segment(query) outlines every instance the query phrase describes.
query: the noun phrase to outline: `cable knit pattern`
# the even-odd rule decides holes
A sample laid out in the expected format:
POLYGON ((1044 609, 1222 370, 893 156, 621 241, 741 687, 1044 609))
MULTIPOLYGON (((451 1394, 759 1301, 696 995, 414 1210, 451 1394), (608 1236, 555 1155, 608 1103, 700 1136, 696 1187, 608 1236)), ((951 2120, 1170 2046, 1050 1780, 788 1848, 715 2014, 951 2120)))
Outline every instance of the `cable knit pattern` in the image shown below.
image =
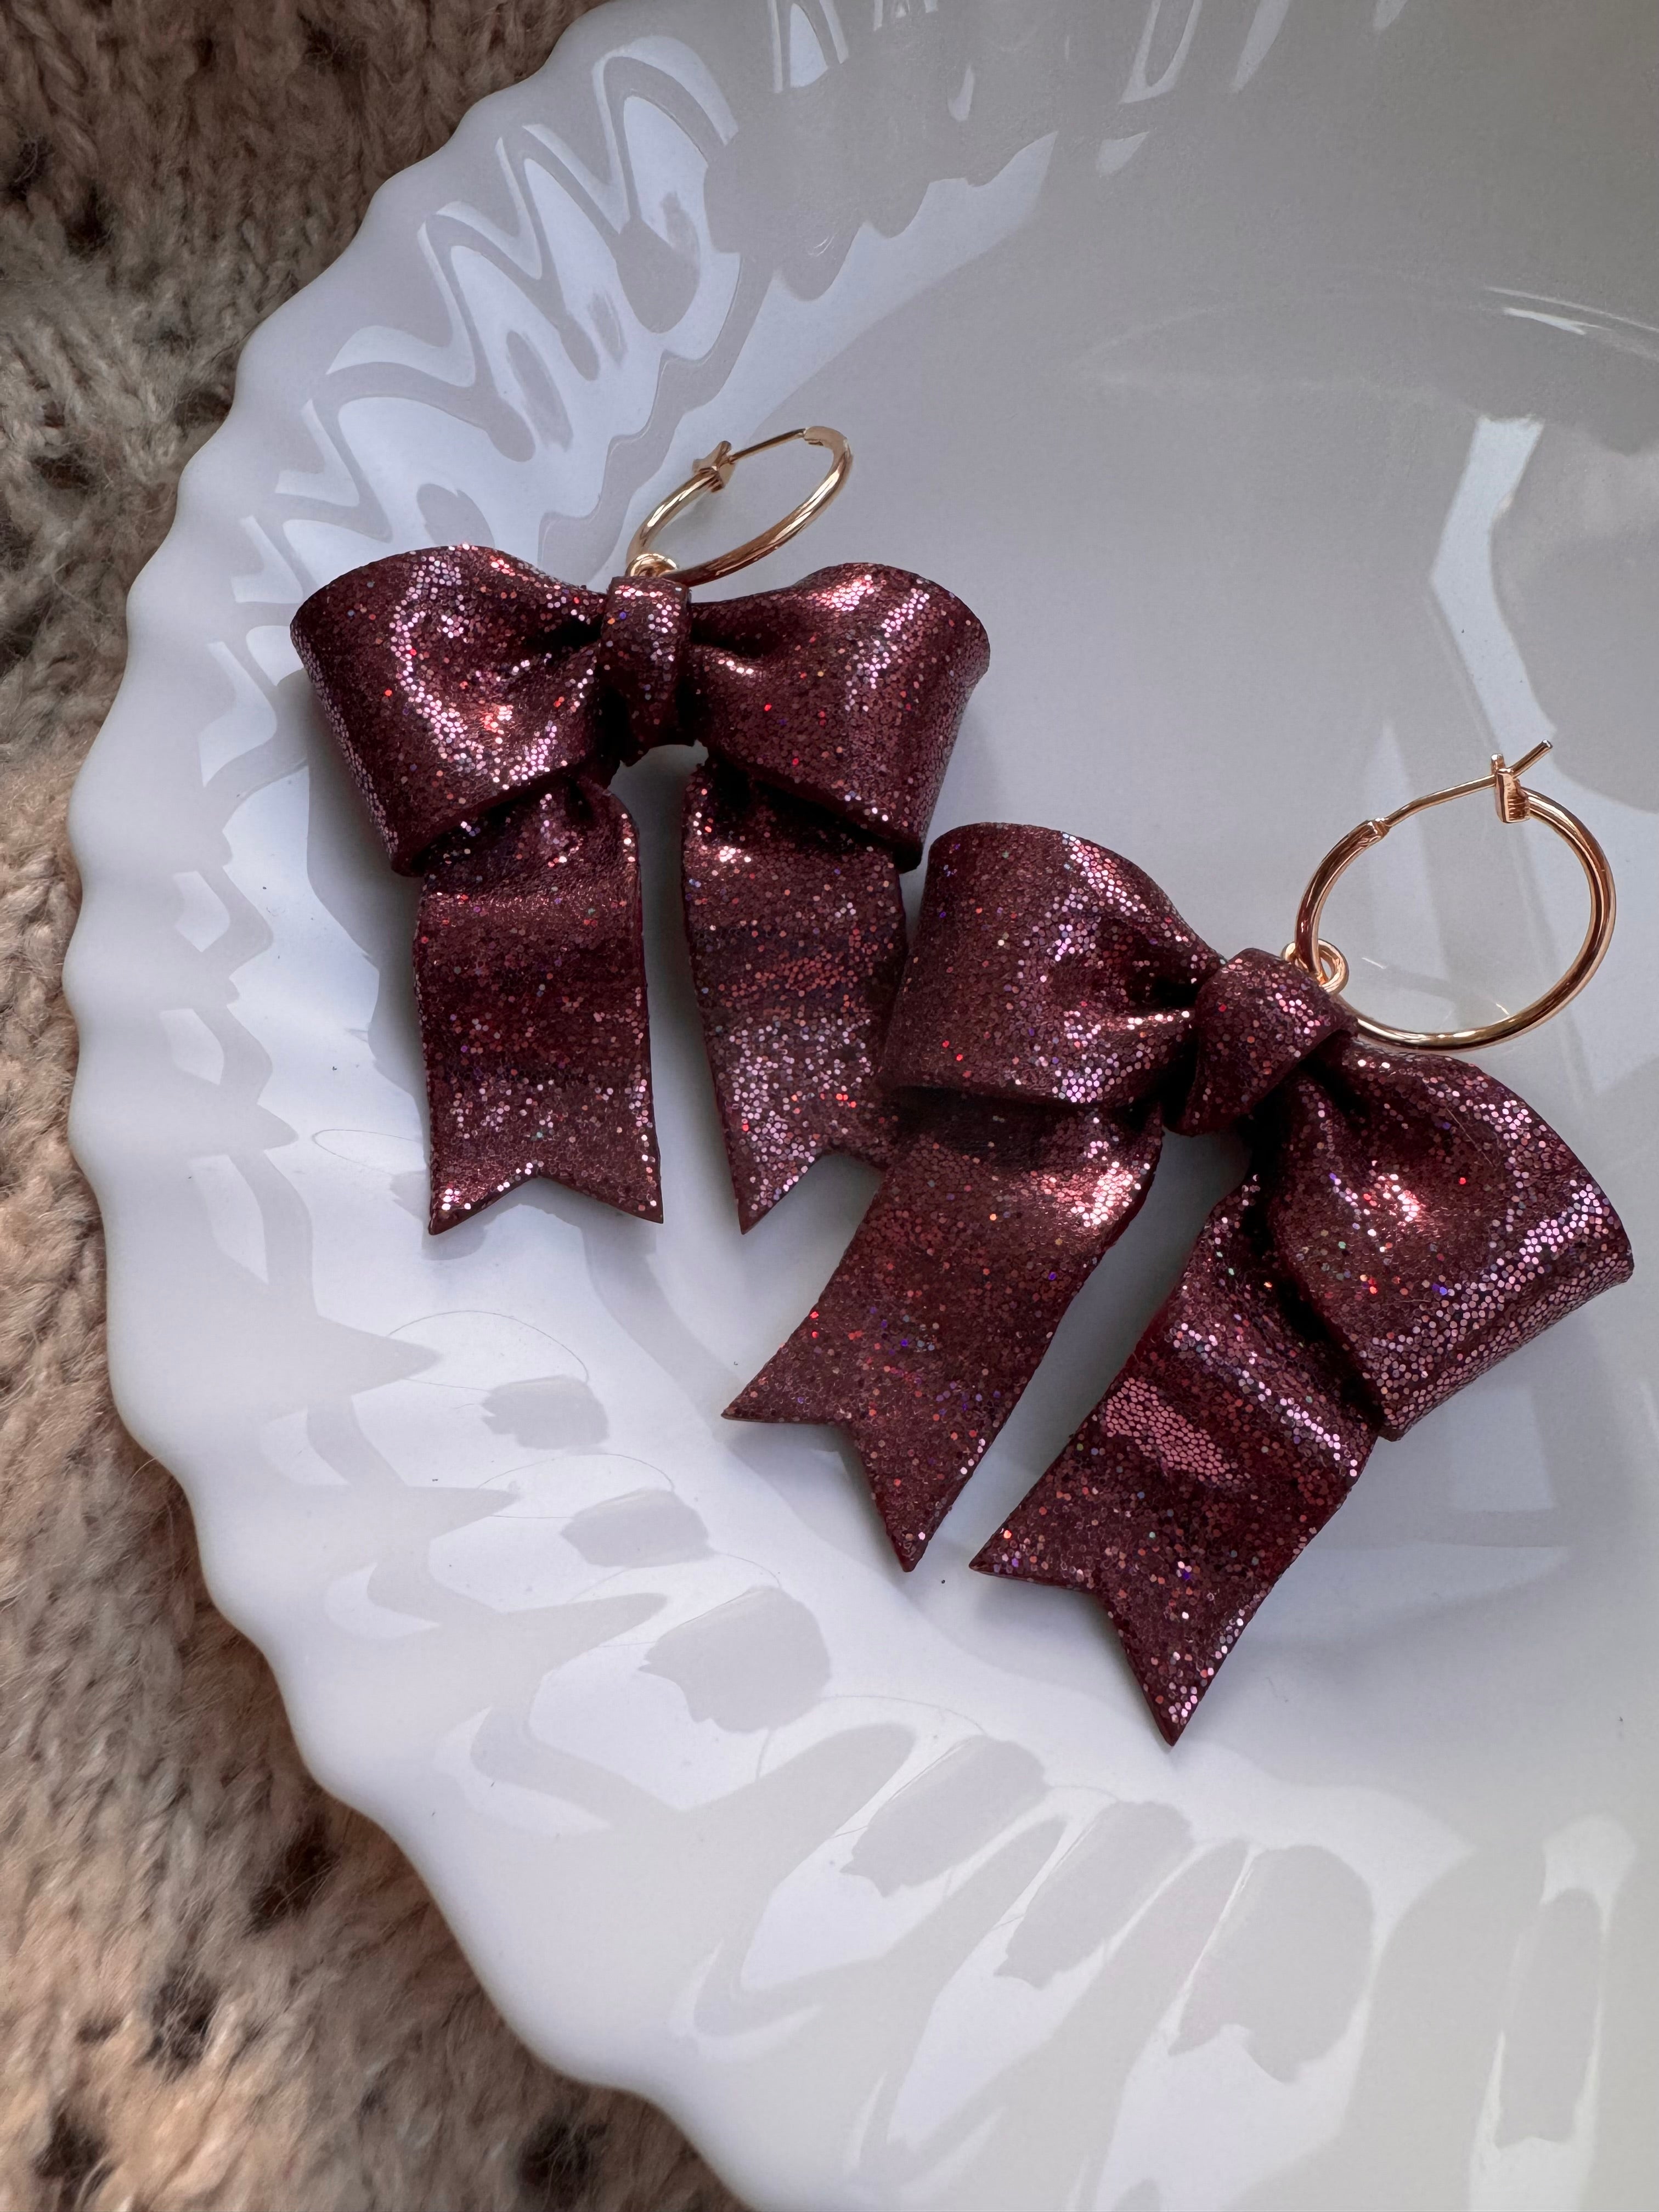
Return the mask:
POLYGON ((264 1663, 208 1603, 180 1493, 125 1437, 110 1407, 103 1361, 101 1251, 95 1214, 64 1136, 75 1042, 58 980, 76 895, 63 830, 70 782, 114 694, 125 653, 123 595, 168 526, 179 466, 228 406, 236 351, 252 327, 340 251, 382 178, 434 149, 477 98, 534 70, 578 6, 566 0, 4 0, 0 20, 0 2212, 728 2212, 732 2202, 664 2120, 633 2100, 562 2081, 519 2046, 484 1997, 412 1872, 379 1831, 325 1797, 301 1769, 264 1663))

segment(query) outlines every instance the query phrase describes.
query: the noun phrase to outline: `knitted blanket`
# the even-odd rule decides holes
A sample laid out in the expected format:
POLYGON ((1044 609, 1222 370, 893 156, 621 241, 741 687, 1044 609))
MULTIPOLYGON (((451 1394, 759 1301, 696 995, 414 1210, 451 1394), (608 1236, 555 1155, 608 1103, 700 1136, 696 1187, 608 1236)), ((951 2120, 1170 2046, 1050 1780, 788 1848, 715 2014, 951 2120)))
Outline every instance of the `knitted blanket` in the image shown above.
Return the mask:
POLYGON ((169 525, 179 467, 227 409, 237 350, 252 326, 341 250, 380 179, 434 149, 477 98, 536 69, 580 0, 3 0, 0 21, 0 2212, 338 2212, 603 2208, 616 2212, 723 2212, 732 2202, 664 2119, 631 2100, 564 2081, 525 2052, 493 2011, 414 1875, 384 1835, 323 1795, 301 1767, 267 1668, 206 1598, 181 1494, 124 1436, 107 1397, 99 1224, 64 1137, 76 1042, 58 984, 77 893, 63 830, 69 787, 122 672, 125 592, 169 525))

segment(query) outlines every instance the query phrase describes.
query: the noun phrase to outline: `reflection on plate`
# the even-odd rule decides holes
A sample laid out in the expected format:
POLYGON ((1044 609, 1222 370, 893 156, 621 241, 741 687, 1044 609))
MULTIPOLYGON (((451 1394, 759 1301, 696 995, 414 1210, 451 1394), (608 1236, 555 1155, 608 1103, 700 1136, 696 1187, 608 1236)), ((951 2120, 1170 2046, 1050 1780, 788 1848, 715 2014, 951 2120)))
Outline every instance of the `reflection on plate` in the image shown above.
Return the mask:
MULTIPOLYGON (((1176 1754, 1158 1741, 1098 1614, 1079 1601, 970 1576, 965 1559, 1100 1394, 1237 1163, 1224 1146, 1172 1144, 1152 1201, 1073 1310, 1043 1370, 915 1577, 900 1578, 841 1451, 823 1432, 734 1431, 717 1416, 822 1285, 872 1185, 850 1163, 821 1166, 746 1240, 737 1235, 672 909, 678 765, 658 755, 625 781, 642 833, 667 1226, 657 1231, 544 1185, 428 1241, 405 886, 387 873, 320 738, 286 623, 317 583, 381 551, 465 536, 602 582, 637 517, 715 441, 820 419, 847 428, 860 461, 847 495, 755 584, 864 556, 933 574, 985 616, 994 647, 935 817, 1047 820, 1128 851, 1219 946, 1281 943, 1310 865, 1353 818, 1557 734, 1546 783, 1593 822, 1620 872, 1621 932, 1594 991, 1552 1027, 1488 1057, 1593 1163, 1645 1255, 1659 1249, 1655 1029, 1659 366, 1650 83, 1659 21, 1640 5, 1183 0, 617 0, 378 199, 358 244, 250 346, 231 419, 187 471, 176 528, 133 593, 131 670, 77 793, 73 826, 88 895, 70 977, 84 1045, 74 1130, 109 1228, 114 1379, 127 1420, 189 1489, 218 1600, 271 1654, 313 1766, 409 1848, 511 2020, 555 2061, 659 2097, 765 2212, 946 2207, 952 2212, 1629 2212, 1659 2192, 1651 2130, 1656 1567, 1652 1273, 1557 1329, 1395 1446, 1268 1603, 1176 1754)), ((1385 1018, 1483 1018, 1567 950, 1579 925, 1571 860, 1462 811, 1398 837, 1344 885, 1330 921, 1385 1018)), ((738 535, 777 494, 770 477, 702 526, 738 535)))

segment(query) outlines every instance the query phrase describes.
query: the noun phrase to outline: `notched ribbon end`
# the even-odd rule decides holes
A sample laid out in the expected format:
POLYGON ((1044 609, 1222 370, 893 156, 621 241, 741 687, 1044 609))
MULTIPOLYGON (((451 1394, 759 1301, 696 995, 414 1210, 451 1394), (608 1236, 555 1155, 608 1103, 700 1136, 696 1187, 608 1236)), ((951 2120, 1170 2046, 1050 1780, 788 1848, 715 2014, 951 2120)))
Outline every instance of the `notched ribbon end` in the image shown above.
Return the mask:
POLYGON ((1026 1516, 1018 1511, 974 1556, 969 1564, 973 1571, 999 1577, 1088 1590, 1089 1583, 1086 1572, 1049 1556, 1040 1542, 1028 1550, 1027 1533, 1021 1523, 1026 1516))
POLYGON ((1106 1612, 1165 1741, 1178 1737, 1266 1595, 1347 1495, 1364 1463, 1376 1433, 1327 1352, 1301 1330, 1297 1310, 1281 1286, 1259 1182, 1254 1178, 1214 1209, 1182 1277, 1108 1395, 974 1562, 985 1571, 1089 1591, 1106 1612))
POLYGON ((503 1170, 480 1161, 445 1156, 443 1149, 434 1142, 428 1229, 434 1237, 455 1227, 527 1182, 547 1181, 647 1222, 661 1223, 664 1218, 659 1166, 653 1141, 635 1167, 617 1174, 607 1162, 537 1160, 503 1170))
MULTIPOLYGON (((1066 1559, 1062 1548, 1048 1545, 1041 1512, 1021 1506, 969 1563, 974 1571, 994 1577, 1070 1589, 1096 1599, 1117 1635, 1129 1668, 1165 1742, 1174 1746, 1195 1711, 1202 1688, 1188 1696, 1169 1696, 1161 1668, 1139 1660, 1132 1635, 1096 1590, 1089 1568, 1066 1559)), ((1226 1652, 1215 1653, 1202 1686, 1206 1687, 1226 1652)))
POLYGON ((896 1121, 878 1086, 876 1066, 906 957, 904 912, 893 854, 880 843, 786 794, 717 764, 695 772, 687 787, 684 816, 683 880, 687 938, 740 1226, 750 1230, 822 1157, 838 1152, 885 1167, 896 1121))
POLYGON ((816 1310, 724 1410, 722 1418, 745 1422, 802 1425, 837 1425, 840 1416, 828 1400, 810 1364, 800 1357, 798 1339, 812 1335, 820 1319, 816 1310))
POLYGON ((822 1418, 818 1414, 796 1411, 781 1395, 767 1386, 769 1370, 764 1370, 723 1410, 721 1419, 736 1421, 781 1424, 816 1422, 822 1418))
POLYGON ((732 1144, 728 1135, 727 1155, 741 1232, 747 1235, 802 1180, 817 1160, 838 1154, 860 1160, 881 1171, 891 1164, 893 1151, 891 1132, 896 1115, 872 1115, 863 1141, 823 1141, 808 1137, 779 1159, 766 1164, 732 1144))
POLYGON ((815 1151, 810 1158, 790 1163, 787 1172, 768 1176, 745 1175, 728 1146, 728 1161, 741 1234, 747 1235, 802 1178, 820 1155, 815 1151))
POLYGON ((882 1468, 882 1437, 872 1422, 860 1422, 826 1401, 821 1375, 816 1372, 807 1347, 815 1342, 818 1316, 815 1313, 724 1411, 723 1418, 750 1422, 822 1426, 837 1431, 861 1466, 876 1509, 899 1564, 907 1573, 917 1565, 961 1482, 959 1479, 942 1500, 935 1483, 906 1479, 904 1471, 882 1468))
POLYGON ((1033 1498, 1024 1504, 970 1560, 973 1570, 998 1577, 1075 1590, 1097 1601, 1117 1638, 1130 1671, 1166 1744, 1176 1743, 1249 1616, 1234 1616, 1224 1638, 1211 1639, 1204 1648, 1182 1649, 1196 1642, 1168 1621, 1149 1642, 1130 1605, 1116 1607, 1097 1589, 1091 1565, 1067 1557, 1067 1547, 1047 1525, 1049 1501, 1033 1498))

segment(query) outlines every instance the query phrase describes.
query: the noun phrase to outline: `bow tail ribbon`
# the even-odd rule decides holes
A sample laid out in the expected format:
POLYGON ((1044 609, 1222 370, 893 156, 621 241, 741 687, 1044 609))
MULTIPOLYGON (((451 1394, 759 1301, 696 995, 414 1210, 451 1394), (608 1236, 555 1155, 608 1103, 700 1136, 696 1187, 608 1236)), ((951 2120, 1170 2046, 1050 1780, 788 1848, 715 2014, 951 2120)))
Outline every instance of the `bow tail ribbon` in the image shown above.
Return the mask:
POLYGON ((840 1151, 882 1168, 889 1162, 897 1118, 876 1080, 880 1052, 906 960, 906 928, 897 860, 890 850, 820 811, 767 790, 738 771, 712 765, 695 771, 686 788, 683 821, 683 902, 694 984, 742 1229, 750 1230, 822 1155, 840 1151))
POLYGON ((1309 1337, 1275 1267, 1260 1181, 1253 1178, 1212 1212, 1175 1289, 1143 1335, 1109 1393, 973 1565, 995 1575, 1089 1590, 1106 1608, 1163 1735, 1173 1743, 1221 1662, 1273 1583, 1340 1504, 1364 1466, 1376 1432, 1324 1345, 1309 1337))
POLYGON ((604 787, 574 777, 503 811, 473 836, 453 836, 434 857, 424 877, 414 944, 415 978, 429 1108, 432 1232, 445 1230, 529 1178, 544 1176, 645 1219, 663 1218, 652 1096, 636 836, 629 812, 604 787))
POLYGON ((1262 1599, 1346 1498, 1378 1436, 1393 1439, 1476 1376, 1632 1271, 1630 1245, 1610 1202, 1560 1137, 1502 1084, 1468 1063, 1377 1051, 1344 1034, 1324 1044, 1278 1089, 1260 1117, 1256 1170, 1212 1212, 1179 1281, 1102 1402, 975 1562, 983 1571, 1087 1589, 1107 1610, 1162 1732, 1173 1743, 1262 1599))
POLYGON ((1184 1044, 1187 1018, 1178 1003, 1218 962, 1139 870, 1058 832, 1004 825, 977 825, 937 839, 929 858, 917 940, 883 1051, 882 1081, 901 1104, 901 1132, 884 1181, 817 1305, 727 1412, 736 1419, 836 1424, 852 1441, 900 1563, 911 1569, 1028 1385, 1073 1296, 1141 1206, 1158 1162, 1163 1127, 1152 1080, 1184 1044))
POLYGON ((412 953, 431 1125, 431 1231, 445 1231, 526 1180, 544 1176, 647 1219, 662 1218, 646 1023, 637 848, 631 819, 605 787, 617 765, 663 739, 689 624, 684 596, 620 581, 601 596, 484 547, 462 545, 390 556, 349 573, 310 597, 293 621, 294 641, 394 868, 423 879, 412 953))
POLYGON ((1158 1160, 1162 1127, 1156 1108, 1133 1115, 947 1096, 910 1116, 883 1184, 817 1305, 731 1407, 729 1418, 769 1422, 835 1423, 853 1440, 893 1549, 907 1571, 915 1563, 1026 1387, 1073 1296, 1143 1202, 1158 1160))
POLYGON ((752 1227, 821 1155, 839 1151, 885 1167, 897 1123, 878 1081, 878 1063, 905 964, 906 930, 899 876, 915 865, 968 698, 989 661, 984 629, 964 604, 928 580, 895 568, 846 565, 820 570, 791 591, 696 605, 681 703, 681 725, 712 757, 688 785, 683 821, 683 893, 691 966, 742 1228, 752 1227))

